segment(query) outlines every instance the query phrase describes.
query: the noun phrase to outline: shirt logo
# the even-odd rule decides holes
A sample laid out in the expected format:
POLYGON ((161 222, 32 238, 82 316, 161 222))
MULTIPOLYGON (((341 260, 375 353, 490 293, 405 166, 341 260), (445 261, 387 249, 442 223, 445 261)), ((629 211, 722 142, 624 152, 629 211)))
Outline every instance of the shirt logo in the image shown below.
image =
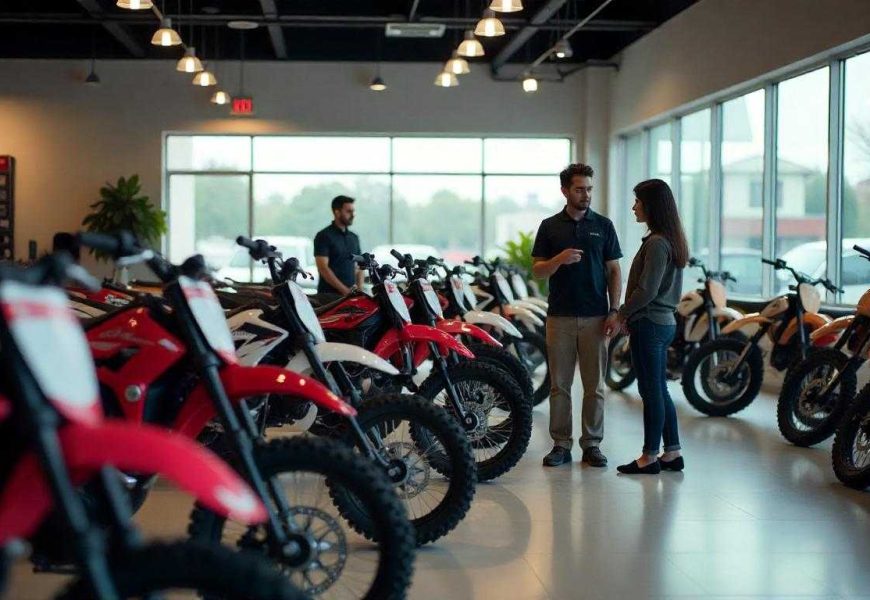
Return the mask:
POLYGON ((591 236, 602 237, 602 234, 598 232, 592 231, 588 233, 591 236))

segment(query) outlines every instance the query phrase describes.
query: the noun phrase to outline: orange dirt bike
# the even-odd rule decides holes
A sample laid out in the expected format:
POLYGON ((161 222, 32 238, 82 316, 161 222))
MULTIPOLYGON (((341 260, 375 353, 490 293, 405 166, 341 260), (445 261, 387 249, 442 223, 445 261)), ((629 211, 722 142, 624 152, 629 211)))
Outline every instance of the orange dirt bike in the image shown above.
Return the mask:
POLYGON ((712 416, 728 416, 746 408, 759 393, 763 378, 763 361, 760 343, 766 335, 773 346, 769 355, 770 366, 783 372, 799 360, 806 358, 809 350, 811 333, 829 323, 832 319, 818 313, 821 306, 821 297, 816 287, 819 283, 832 292, 839 289, 828 279, 813 279, 789 266, 782 258, 774 261, 761 260, 766 263, 778 270, 790 271, 797 283, 788 287, 791 293, 772 299, 760 313, 751 313, 722 327, 720 338, 701 345, 689 358, 683 371, 682 386, 686 397, 690 404, 702 413, 712 416), (728 335, 746 328, 757 330, 747 341, 732 338, 728 335))
MULTIPOLYGON (((861 297, 854 314, 838 318, 813 332, 810 337, 815 350, 804 359, 792 367, 780 393, 777 406, 778 425, 781 433, 789 441, 800 446, 810 446, 823 441, 834 434, 856 395, 857 383, 857 372, 870 355, 870 289, 861 297)), ((854 250, 870 261, 870 251, 855 245, 854 250)))

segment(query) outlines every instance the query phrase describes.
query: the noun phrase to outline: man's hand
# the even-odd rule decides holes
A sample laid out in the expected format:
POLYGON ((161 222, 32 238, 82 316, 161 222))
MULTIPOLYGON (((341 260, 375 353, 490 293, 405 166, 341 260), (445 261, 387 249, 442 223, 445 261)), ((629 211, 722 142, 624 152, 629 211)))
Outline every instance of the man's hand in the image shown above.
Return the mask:
POLYGON ((605 320, 603 325, 604 335, 607 337, 611 337, 615 334, 623 330, 623 324, 622 320, 617 312, 611 312, 605 320))
POLYGON ((583 251, 575 248, 568 248, 556 255, 555 260, 559 265, 573 264, 578 262, 582 259, 583 251))

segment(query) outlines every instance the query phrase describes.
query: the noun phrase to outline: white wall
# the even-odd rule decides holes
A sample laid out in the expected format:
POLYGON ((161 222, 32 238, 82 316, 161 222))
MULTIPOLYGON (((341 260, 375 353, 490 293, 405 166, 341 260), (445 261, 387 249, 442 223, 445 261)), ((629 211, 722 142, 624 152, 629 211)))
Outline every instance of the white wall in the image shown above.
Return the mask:
POLYGON ((866 0, 701 0, 628 48, 619 56, 620 70, 614 81, 612 101, 611 132, 618 131, 688 103, 864 36, 870 34, 870 3, 866 0))
MULTIPOLYGON (((28 240, 35 239, 41 249, 47 248, 55 231, 77 229, 103 182, 138 172, 146 194, 159 200, 161 192, 162 133, 166 131, 240 132, 328 132, 559 135, 577 136, 581 130, 580 79, 576 77, 563 84, 542 84, 536 94, 525 94, 518 83, 492 82, 482 64, 462 79, 460 88, 442 89, 432 85, 438 65, 417 63, 383 65, 382 74, 390 87, 385 93, 372 93, 366 86, 373 73, 371 66, 348 63, 255 63, 246 65, 246 90, 254 95, 256 118, 229 118, 227 109, 209 104, 211 91, 192 87, 189 75, 178 74, 170 61, 112 61, 96 63, 103 84, 96 88, 82 84, 87 68, 86 61, 51 61, 0 60, 0 153, 16 156, 16 256, 25 258, 28 240)), ((235 92, 237 63, 224 68, 230 92, 235 92)), ((554 175, 554 195, 559 192, 554 175)))

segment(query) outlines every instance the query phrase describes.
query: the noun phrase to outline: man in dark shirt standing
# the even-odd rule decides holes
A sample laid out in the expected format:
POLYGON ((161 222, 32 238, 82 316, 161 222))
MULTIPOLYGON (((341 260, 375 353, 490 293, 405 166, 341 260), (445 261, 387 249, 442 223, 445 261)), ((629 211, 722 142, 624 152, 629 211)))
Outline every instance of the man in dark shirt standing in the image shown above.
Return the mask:
POLYGON ((363 274, 352 260, 354 254, 361 254, 359 237, 348 229, 353 222, 355 213, 353 198, 341 195, 334 198, 331 204, 334 220, 330 225, 318 232, 314 239, 314 253, 316 265, 319 273, 318 293, 326 293, 344 295, 348 293, 353 285, 362 286, 363 274))
POLYGON ((607 338, 615 331, 622 284, 618 260, 622 255, 615 228, 609 219, 592 211, 590 207, 593 187, 593 168, 583 164, 572 164, 560 173, 561 190, 567 205, 558 213, 544 220, 540 225, 532 251, 534 276, 538 278, 549 278, 549 306, 546 333, 551 386, 550 405, 550 432, 555 448, 543 459, 544 466, 557 466, 571 461, 572 435, 572 405, 571 392, 575 368, 579 364, 583 390, 581 447, 583 451, 583 462, 596 467, 605 467, 608 461, 599 448, 603 435, 604 402, 603 381, 607 352, 607 338))

